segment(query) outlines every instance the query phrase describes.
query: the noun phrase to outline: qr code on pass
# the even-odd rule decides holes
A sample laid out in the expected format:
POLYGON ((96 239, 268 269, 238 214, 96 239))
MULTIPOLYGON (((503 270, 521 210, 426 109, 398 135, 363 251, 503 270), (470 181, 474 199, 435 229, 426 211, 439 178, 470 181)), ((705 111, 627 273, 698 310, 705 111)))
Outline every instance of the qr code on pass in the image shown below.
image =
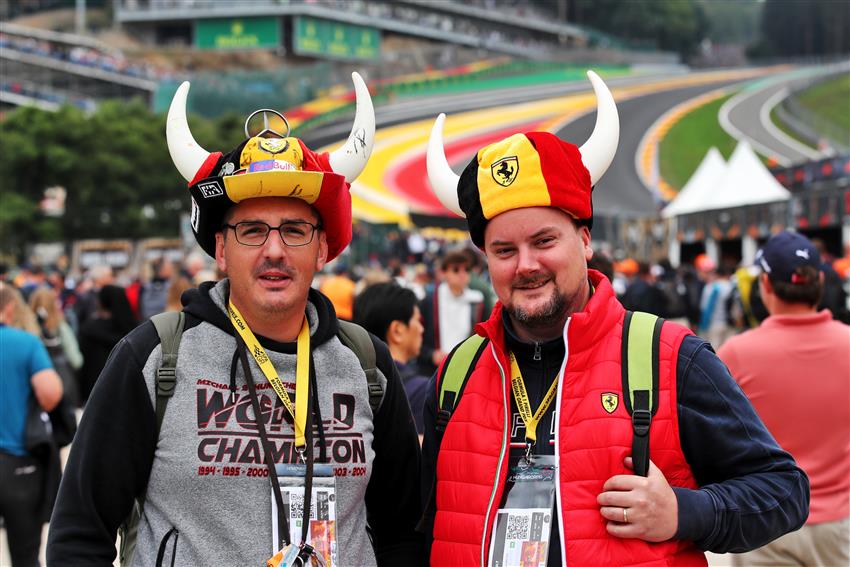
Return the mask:
POLYGON ((520 516, 510 515, 508 519, 506 539, 510 540, 512 539, 523 540, 527 538, 529 529, 530 517, 526 516, 520 516))
POLYGON ((301 519, 303 516, 303 496, 295 493, 290 493, 289 508, 289 513, 291 518, 296 518, 301 519))

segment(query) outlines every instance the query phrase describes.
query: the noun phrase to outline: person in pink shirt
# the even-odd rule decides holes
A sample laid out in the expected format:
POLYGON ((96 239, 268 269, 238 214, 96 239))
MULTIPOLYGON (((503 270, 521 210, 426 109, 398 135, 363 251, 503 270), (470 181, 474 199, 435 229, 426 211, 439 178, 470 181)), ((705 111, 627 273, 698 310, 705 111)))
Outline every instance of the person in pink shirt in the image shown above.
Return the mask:
POLYGON ((812 243, 800 234, 784 231, 773 236, 757 254, 756 261, 762 270, 759 280, 763 301, 770 315, 759 327, 729 339, 718 352, 770 431, 783 448, 793 456, 809 477, 811 485, 810 515, 804 527, 750 553, 735 556, 735 565, 850 565, 850 327, 834 320, 828 310, 816 311, 823 289, 823 274, 820 270, 820 256, 812 243))

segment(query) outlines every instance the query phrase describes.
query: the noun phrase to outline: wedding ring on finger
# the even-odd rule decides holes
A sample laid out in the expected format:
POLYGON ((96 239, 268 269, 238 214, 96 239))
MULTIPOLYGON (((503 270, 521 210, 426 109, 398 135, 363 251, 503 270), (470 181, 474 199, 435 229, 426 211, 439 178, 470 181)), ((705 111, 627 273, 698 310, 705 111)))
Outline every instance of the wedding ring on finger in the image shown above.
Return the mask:
POLYGON ((626 508, 623 508, 623 523, 629 523, 628 517, 627 510, 626 508))

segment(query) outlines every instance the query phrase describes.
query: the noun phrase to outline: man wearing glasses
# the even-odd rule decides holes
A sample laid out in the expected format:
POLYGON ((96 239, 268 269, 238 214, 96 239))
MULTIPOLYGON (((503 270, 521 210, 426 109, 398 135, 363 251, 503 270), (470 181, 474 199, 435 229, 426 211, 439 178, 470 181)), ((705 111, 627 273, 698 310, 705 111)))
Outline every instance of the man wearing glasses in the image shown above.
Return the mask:
POLYGON ((342 328, 328 299, 310 287, 314 274, 349 245, 352 225, 349 186, 366 165, 374 138, 374 115, 366 86, 356 73, 357 114, 350 138, 342 148, 330 154, 315 154, 299 140, 273 131, 264 110, 265 129, 251 136, 246 122, 246 140, 227 155, 206 152, 193 140, 184 117, 188 83, 181 85, 170 108, 167 125, 168 147, 177 168, 189 183, 192 203, 191 225, 198 243, 228 277, 217 283, 209 282, 183 295, 185 325, 177 354, 172 394, 164 411, 159 403, 165 338, 161 342, 152 322, 133 330, 114 350, 89 401, 69 459, 49 534, 48 563, 74 565, 113 564, 117 530, 137 504, 135 550, 122 547, 122 565, 418 565, 424 553, 414 528, 419 516, 419 443, 401 382, 386 346, 360 329, 342 328))
POLYGON ((424 331, 422 348, 419 359, 421 374, 432 375, 446 354, 458 344, 473 334, 475 325, 483 320, 488 314, 484 312, 484 297, 483 292, 469 288, 472 259, 468 250, 454 250, 448 252, 440 261, 439 275, 441 282, 428 291, 420 307, 423 317, 424 331))

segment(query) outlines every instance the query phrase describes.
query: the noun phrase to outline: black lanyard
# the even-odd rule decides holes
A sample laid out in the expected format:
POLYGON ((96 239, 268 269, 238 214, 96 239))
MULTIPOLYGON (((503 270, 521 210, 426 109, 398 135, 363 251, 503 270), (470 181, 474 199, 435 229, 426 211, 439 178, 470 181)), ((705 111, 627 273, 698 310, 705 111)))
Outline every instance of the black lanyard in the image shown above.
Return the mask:
MULTIPOLYGON (((289 525, 283 506, 283 501, 275 465, 272 457, 274 453, 261 417, 261 411, 256 390, 247 356, 247 349, 244 342, 237 337, 237 347, 248 387, 250 397, 265 455, 265 460, 277 507, 278 525, 278 533, 277 550, 291 544, 289 536, 289 525)), ((305 489, 303 507, 301 543, 305 544, 307 540, 312 495, 313 457, 312 415, 313 411, 313 396, 308 393, 307 416, 305 427, 306 445, 305 449, 306 457, 305 489)))

